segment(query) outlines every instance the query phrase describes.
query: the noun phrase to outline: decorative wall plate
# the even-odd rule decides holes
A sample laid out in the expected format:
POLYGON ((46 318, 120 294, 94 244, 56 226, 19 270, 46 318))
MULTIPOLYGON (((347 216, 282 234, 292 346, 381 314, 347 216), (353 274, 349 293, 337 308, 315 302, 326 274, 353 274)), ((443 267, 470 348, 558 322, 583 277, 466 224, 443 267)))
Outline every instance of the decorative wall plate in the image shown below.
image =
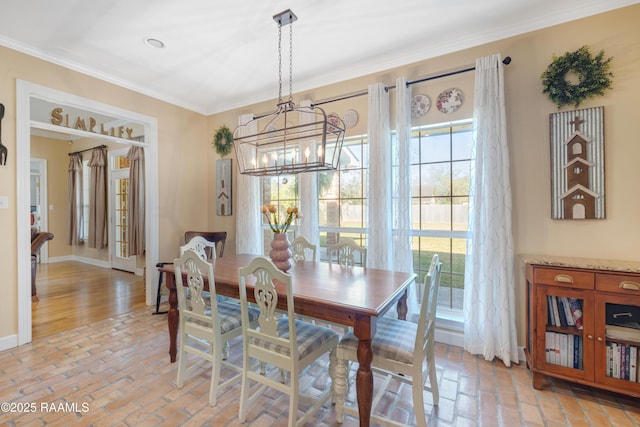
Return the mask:
POLYGON ((411 113, 412 117, 418 117, 422 116, 428 112, 431 106, 431 102, 430 98, 426 95, 422 94, 417 95, 413 96, 411 104, 411 113))
POLYGON ((346 128, 352 128, 358 123, 359 117, 359 116, 356 110, 350 109, 344 112, 342 119, 344 122, 346 128))
POLYGON ((331 113, 326 115, 328 123, 338 128, 342 128, 344 123, 340 117, 335 113, 331 113))
POLYGON ((456 88, 451 88, 445 90, 439 94, 436 103, 437 109, 441 112, 447 114, 452 113, 456 111, 462 106, 463 102, 463 96, 462 91, 456 88))

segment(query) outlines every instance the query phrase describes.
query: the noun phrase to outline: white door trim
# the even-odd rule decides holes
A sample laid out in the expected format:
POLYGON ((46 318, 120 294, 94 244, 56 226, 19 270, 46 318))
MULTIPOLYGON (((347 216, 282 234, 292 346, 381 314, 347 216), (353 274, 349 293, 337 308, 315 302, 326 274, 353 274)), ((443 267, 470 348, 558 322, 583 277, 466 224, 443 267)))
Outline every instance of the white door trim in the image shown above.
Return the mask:
MULTIPOLYGON (((16 204, 17 220, 18 288, 18 346, 32 341, 32 323, 30 274, 30 224, 29 217, 30 195, 30 131, 31 127, 30 104, 32 98, 39 98, 58 103, 62 106, 72 106, 86 111, 104 114, 144 124, 145 143, 131 142, 145 147, 146 194, 146 234, 146 305, 154 305, 154 285, 157 281, 158 273, 155 267, 158 257, 159 236, 158 203, 158 127, 156 118, 137 113, 21 80, 17 80, 16 89, 16 156, 17 200, 16 204)), ((99 140, 102 135, 96 134, 92 136, 99 140)), ((107 138, 113 141, 113 136, 107 138)), ((59 236, 62 240, 66 236, 59 236)))
POLYGON ((109 225, 108 229, 109 235, 108 241, 110 242, 109 247, 109 255, 111 267, 138 274, 137 273, 136 264, 136 255, 129 256, 128 259, 119 258, 116 254, 116 225, 116 215, 115 210, 116 206, 115 189, 115 183, 116 179, 129 178, 129 169, 113 170, 114 157, 127 155, 128 149, 126 149, 110 150, 108 154, 108 172, 109 177, 108 196, 108 215, 109 225))
MULTIPOLYGON (((47 160, 40 158, 30 158, 30 163, 33 162, 37 163, 40 186, 39 195, 40 193, 40 217, 39 222, 41 227, 40 231, 48 231, 48 192, 47 169, 47 160)), ((43 245, 40 251, 40 263, 48 263, 48 245, 43 245)))

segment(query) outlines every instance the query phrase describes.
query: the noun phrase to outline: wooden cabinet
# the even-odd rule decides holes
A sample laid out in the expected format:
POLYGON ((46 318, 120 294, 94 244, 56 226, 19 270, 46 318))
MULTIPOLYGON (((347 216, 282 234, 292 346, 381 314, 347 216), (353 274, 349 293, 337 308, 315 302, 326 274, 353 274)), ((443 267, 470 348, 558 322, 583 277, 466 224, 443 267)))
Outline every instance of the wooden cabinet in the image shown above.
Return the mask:
POLYGON ((542 389, 545 376, 555 377, 633 396, 640 398, 640 263, 623 263, 564 259, 555 263, 553 259, 530 257, 525 259, 527 295, 527 341, 525 350, 528 366, 531 371, 534 389, 542 389))

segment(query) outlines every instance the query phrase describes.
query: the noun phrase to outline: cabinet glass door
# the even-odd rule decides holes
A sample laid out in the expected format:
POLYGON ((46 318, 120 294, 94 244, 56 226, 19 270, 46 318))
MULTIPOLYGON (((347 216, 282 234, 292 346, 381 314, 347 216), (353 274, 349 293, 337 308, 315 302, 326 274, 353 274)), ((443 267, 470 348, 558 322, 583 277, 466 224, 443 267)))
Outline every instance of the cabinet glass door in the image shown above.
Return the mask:
POLYGON ((632 388, 640 390, 639 374, 637 366, 640 346, 640 307, 629 304, 629 299, 623 296, 605 295, 599 295, 596 304, 596 314, 599 326, 597 333, 597 369, 598 380, 610 385, 618 387, 632 388))
POLYGON ((544 343, 544 350, 541 345, 537 350, 545 353, 538 358, 542 369, 584 378, 593 377, 592 369, 585 369, 592 362, 593 337, 591 330, 592 321, 583 313, 589 313, 590 301, 589 296, 585 297, 584 293, 551 287, 547 288, 541 287, 538 291, 538 324, 539 342, 544 343))

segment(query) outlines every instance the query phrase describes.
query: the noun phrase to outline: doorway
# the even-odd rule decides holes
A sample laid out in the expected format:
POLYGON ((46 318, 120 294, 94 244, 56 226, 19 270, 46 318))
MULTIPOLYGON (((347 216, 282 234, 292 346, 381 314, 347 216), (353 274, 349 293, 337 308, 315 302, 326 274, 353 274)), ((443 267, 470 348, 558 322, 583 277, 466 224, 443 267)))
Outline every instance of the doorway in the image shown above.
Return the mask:
POLYGON ((128 150, 117 150, 109 152, 110 177, 109 194, 109 247, 111 264, 112 268, 129 272, 136 273, 136 255, 129 255, 129 242, 128 238, 129 228, 128 213, 129 175, 129 161, 126 156, 128 150))
POLYGON ((16 205, 18 234, 18 327, 17 345, 28 343, 32 338, 31 281, 30 262, 30 141, 32 129, 47 132, 54 132, 132 145, 138 145, 145 148, 145 182, 148 183, 145 192, 146 217, 145 298, 146 305, 153 305, 158 274, 155 264, 158 258, 158 186, 157 120, 155 118, 20 80, 16 84, 17 125, 16 129, 17 201, 16 205), (51 124, 51 121, 37 116, 32 107, 40 103, 48 103, 97 116, 107 116, 126 123, 132 123, 144 130, 140 141, 133 141, 108 135, 104 135, 79 129, 73 129, 51 124))

